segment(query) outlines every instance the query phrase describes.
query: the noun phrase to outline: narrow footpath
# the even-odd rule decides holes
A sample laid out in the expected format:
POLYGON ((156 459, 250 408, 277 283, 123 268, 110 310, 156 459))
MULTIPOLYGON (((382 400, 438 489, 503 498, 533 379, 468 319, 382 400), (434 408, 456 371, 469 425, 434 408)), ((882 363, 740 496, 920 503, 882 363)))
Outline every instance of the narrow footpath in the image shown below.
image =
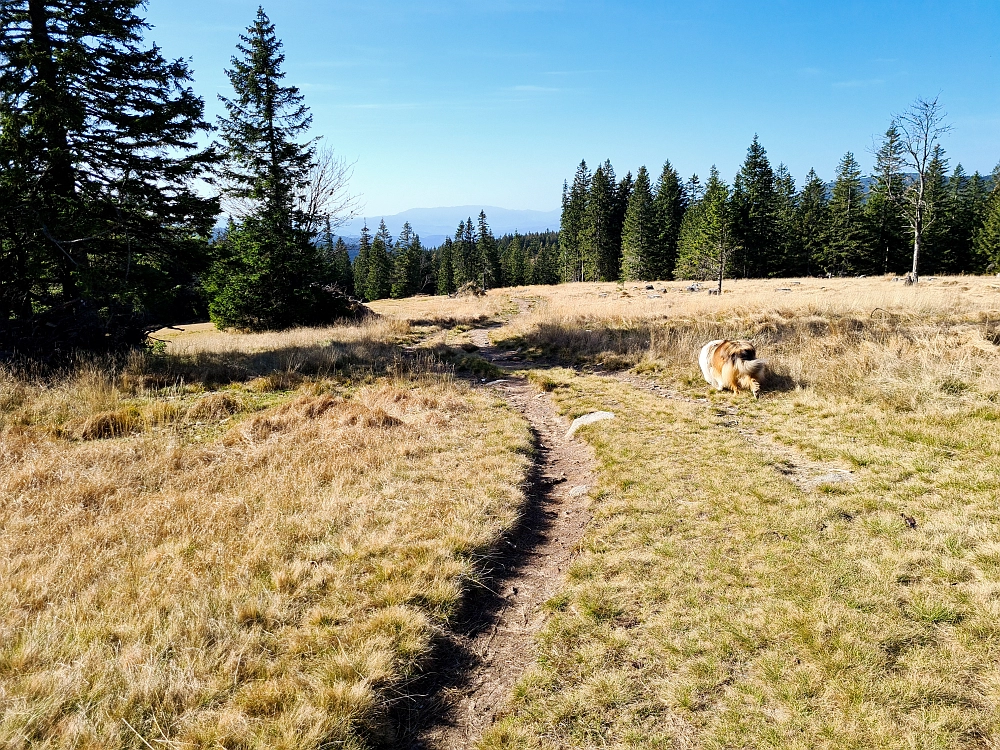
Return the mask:
MULTIPOLYGON (((535 637, 545 620, 544 603, 559 591, 590 517, 587 510, 588 493, 595 484, 593 451, 581 439, 564 437, 571 423, 558 415, 548 393, 538 392, 522 377, 505 376, 483 387, 495 388, 528 419, 535 441, 535 458, 526 489, 526 505, 519 524, 508 533, 485 564, 486 576, 465 598, 460 612, 441 634, 438 655, 398 718, 402 747, 435 750, 456 750, 473 747, 503 708, 516 682, 536 659, 535 637)), ((518 368, 490 343, 488 329, 472 330, 471 339, 480 348, 478 353, 506 371, 518 368)))

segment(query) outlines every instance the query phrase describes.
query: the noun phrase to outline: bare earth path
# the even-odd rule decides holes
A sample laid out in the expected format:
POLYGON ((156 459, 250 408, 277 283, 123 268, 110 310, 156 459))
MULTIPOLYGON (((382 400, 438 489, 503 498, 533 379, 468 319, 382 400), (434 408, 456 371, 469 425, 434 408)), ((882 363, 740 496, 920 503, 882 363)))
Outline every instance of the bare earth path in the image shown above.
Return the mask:
MULTIPOLYGON (((500 390, 507 401, 528 419, 536 441, 536 456, 527 491, 526 509, 518 526, 507 535, 486 565, 488 575, 481 586, 471 590, 461 610, 442 637, 437 660, 413 691, 418 694, 399 715, 401 747, 447 750, 472 747, 501 711, 516 681, 535 660, 535 636, 546 618, 542 605, 558 591, 589 520, 586 491, 594 485, 594 459, 588 446, 578 439, 564 438, 570 423, 558 415, 547 393, 537 393, 523 377, 506 377, 487 386, 500 390)), ((504 357, 491 346, 487 329, 472 331, 472 339, 485 358, 504 368, 504 357)))

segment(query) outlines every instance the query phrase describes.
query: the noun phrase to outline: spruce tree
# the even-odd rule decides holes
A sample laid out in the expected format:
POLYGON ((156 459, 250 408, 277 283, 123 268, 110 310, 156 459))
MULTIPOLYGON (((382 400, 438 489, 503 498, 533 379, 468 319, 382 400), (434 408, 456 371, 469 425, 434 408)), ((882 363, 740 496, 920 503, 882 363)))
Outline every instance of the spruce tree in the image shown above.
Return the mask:
POLYGON ((219 201, 199 196, 192 183, 212 165, 213 153, 197 149, 196 138, 210 127, 203 121, 203 103, 190 88, 191 73, 185 61, 165 59, 160 48, 143 40, 148 24, 135 12, 145 4, 137 0, 90 2, 80 0, 5 0, 0 6, 0 214, 0 348, 53 354, 57 349, 106 347, 141 343, 146 324, 176 322, 199 314, 192 278, 201 268, 219 201))
POLYGON ((829 204, 830 223, 828 236, 821 256, 818 260, 821 272, 833 275, 843 275, 857 272, 871 263, 870 242, 863 209, 864 191, 860 166, 852 154, 848 151, 839 164, 829 204))
POLYGON ((560 225, 560 255, 562 270, 562 280, 569 282, 582 280, 583 264, 581 253, 580 236, 583 226, 590 188, 591 176, 586 163, 583 159, 578 167, 571 187, 567 188, 564 182, 562 210, 560 225))
POLYGON ((767 272, 769 276, 800 276, 806 273, 806 265, 798 224, 798 197, 794 179, 783 163, 775 171, 774 238, 774 251, 769 254, 770 264, 767 272))
POLYGON ((923 222, 923 233, 920 264, 926 273, 949 273, 951 264, 949 257, 951 227, 948 222, 952 213, 951 200, 952 196, 948 188, 948 161, 941 146, 937 144, 933 151, 924 176, 924 199, 926 206, 923 222))
POLYGON ((689 206, 694 203, 699 201, 704 197, 705 187, 701 182, 698 174, 694 174, 684 183, 684 193, 689 206))
POLYGON ((459 223, 456 230, 452 247, 453 280, 456 289, 461 287, 470 281, 475 270, 471 268, 471 253, 465 245, 466 224, 464 220, 459 223))
POLYGON ((966 206, 965 211, 968 217, 969 225, 969 267, 967 271, 971 273, 983 273, 987 264, 983 262, 982 256, 977 252, 975 244, 976 238, 982 229, 987 215, 990 197, 990 181, 977 171, 971 176, 966 193, 966 206))
POLYGON ((383 218, 372 242, 369 257, 366 287, 366 295, 368 300, 375 300, 387 298, 391 295, 392 285, 393 258, 394 252, 392 236, 387 228, 383 218))
POLYGON ((531 283, 538 285, 551 285, 558 284, 560 280, 560 260, 556 244, 543 243, 533 240, 529 253, 533 258, 531 276, 531 283))
POLYGON ((741 169, 734 182, 733 193, 733 213, 735 242, 740 246, 733 265, 745 277, 765 277, 774 262, 772 255, 775 245, 776 231, 775 220, 776 200, 775 177, 764 149, 755 134, 741 169))
POLYGON ((973 243, 973 248, 979 264, 989 273, 1000 273, 1000 163, 992 172, 992 189, 984 202, 981 223, 976 232, 973 243))
POLYGON ((334 283, 341 289, 346 292, 353 294, 354 288, 354 281, 351 261, 347 244, 342 237, 338 237, 333 249, 333 257, 332 262, 334 269, 334 283))
POLYGON ((456 288, 454 282, 453 245, 451 238, 446 238, 444 242, 438 249, 436 258, 437 272, 436 294, 440 295, 447 295, 453 293, 456 288))
POLYGON ((519 236, 516 232, 505 248, 503 256, 503 265, 504 285, 513 287, 525 285, 529 281, 530 269, 526 249, 519 236))
POLYGON ((672 277, 677 255, 677 245, 681 223, 686 206, 685 193, 678 174, 669 161, 665 161, 654 195, 654 203, 657 225, 657 249, 655 254, 654 273, 658 278, 667 279, 672 277))
POLYGON ((582 225, 578 238, 580 258, 582 265, 580 280, 589 281, 612 281, 617 279, 620 267, 619 248, 615 243, 615 186, 613 176, 609 176, 601 164, 592 177, 582 225))
POLYGON ((360 300, 369 300, 368 293, 368 279, 371 251, 371 237, 369 229, 365 221, 359 240, 359 251, 355 259, 352 270, 355 294, 360 300))
POLYGON ((876 168, 873 182, 865 206, 866 220, 870 231, 873 251, 871 269, 876 272, 889 273, 891 269, 900 272, 908 265, 912 248, 908 247, 902 201, 905 188, 905 178, 903 172, 903 146, 898 129, 892 125, 886 132, 882 144, 876 154, 876 168))
POLYGON ((421 264, 423 253, 423 249, 420 243, 419 236, 414 233, 408 220, 403 226, 396 242, 394 255, 391 294, 392 298, 404 298, 414 295, 421 289, 421 264))
POLYGON ((477 256, 480 260, 481 275, 478 281, 483 289, 495 288, 503 284, 500 258, 496 241, 489 226, 485 212, 481 210, 478 219, 478 231, 477 256))
POLYGON ((680 231, 677 267, 674 275, 678 278, 717 281, 717 289, 721 294, 724 277, 732 274, 735 245, 733 207, 729 188, 720 178, 717 170, 713 164, 703 197, 686 212, 680 231))
POLYGON ((217 326, 259 330, 330 322, 348 312, 344 300, 328 293, 335 274, 324 253, 316 244, 314 228, 320 218, 303 209, 301 198, 309 183, 309 173, 315 164, 313 142, 300 143, 312 121, 298 88, 282 85, 284 54, 273 25, 260 7, 256 18, 242 38, 227 74, 235 94, 234 98, 220 97, 228 114, 218 122, 225 159, 223 170, 224 194, 248 208, 218 252, 204 284, 210 298, 209 313, 217 326))
POLYGON ((618 262, 618 278, 621 278, 622 243, 625 219, 634 184, 631 172, 627 172, 625 176, 618 182, 615 192, 615 208, 612 225, 613 241, 615 245, 618 262))
POLYGON ((353 294, 354 290, 353 275, 351 263, 347 246, 342 237, 338 237, 334 243, 331 223, 328 217, 325 222, 325 227, 323 243, 326 256, 326 262, 332 267, 332 283, 341 290, 349 294, 353 294))
POLYGON ((643 165, 638 171, 629 202, 623 228, 622 267, 621 278, 627 281, 640 280, 651 280, 656 278, 656 253, 658 238, 656 214, 648 173, 643 165))
POLYGON ((434 295, 437 291, 438 281, 438 270, 437 251, 433 248, 423 248, 421 255, 420 269, 418 293, 434 295))
POLYGON ((460 223, 456 232, 453 247, 453 274, 455 287, 460 288, 464 285, 470 283, 477 285, 481 285, 484 271, 479 252, 478 237, 471 217, 460 223))
POLYGON ((954 274, 971 272, 973 268, 972 249, 972 239, 975 232, 976 217, 974 203, 972 196, 972 180, 965 172, 961 164, 957 164, 947 181, 944 205, 943 230, 939 245, 937 263, 937 272, 942 273, 954 274))
POLYGON ((802 272, 806 275, 813 275, 822 265, 826 256, 826 249, 830 233, 830 213, 826 183, 819 178, 814 169, 810 169, 806 177, 806 181, 798 198, 797 215, 798 243, 801 248, 804 266, 802 272))

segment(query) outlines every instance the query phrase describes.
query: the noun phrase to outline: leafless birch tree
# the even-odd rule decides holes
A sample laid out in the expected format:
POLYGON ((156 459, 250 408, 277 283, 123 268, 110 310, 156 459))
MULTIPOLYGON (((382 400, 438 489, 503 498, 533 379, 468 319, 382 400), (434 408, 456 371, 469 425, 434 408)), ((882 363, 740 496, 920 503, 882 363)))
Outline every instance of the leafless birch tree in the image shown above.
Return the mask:
POLYGON ((905 216, 913 236, 913 250, 912 281, 917 283, 920 255, 924 232, 933 220, 926 195, 929 172, 935 149, 941 136, 950 131, 951 127, 945 123, 946 114, 942 110, 937 96, 929 100, 918 98, 908 110, 894 118, 893 124, 900 134, 904 164, 915 173, 903 191, 903 207, 905 216))

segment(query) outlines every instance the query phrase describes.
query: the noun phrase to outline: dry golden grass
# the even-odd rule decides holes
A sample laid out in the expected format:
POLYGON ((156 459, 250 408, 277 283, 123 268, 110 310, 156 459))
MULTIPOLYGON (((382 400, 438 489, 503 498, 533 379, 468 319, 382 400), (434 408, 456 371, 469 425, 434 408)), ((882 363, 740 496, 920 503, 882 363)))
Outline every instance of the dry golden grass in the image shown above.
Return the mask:
POLYGON ((884 280, 737 282, 723 298, 669 291, 658 299, 616 299, 613 285, 530 290, 537 298, 535 315, 517 320, 509 342, 593 365, 604 360, 650 374, 674 398, 662 399, 617 380, 552 369, 536 376, 570 417, 600 408, 615 411, 619 418, 580 431, 595 447, 603 476, 583 550, 540 638, 541 659, 516 691, 512 712, 482 741, 483 748, 629 747, 884 748, 1000 746, 1000 606, 1000 513, 996 501, 1000 477, 1000 336, 1000 292, 995 279, 943 279, 912 290, 884 280), (784 377, 760 400, 709 391, 696 365, 697 348, 710 338, 750 337, 784 377), (809 466, 849 469, 853 482, 794 483, 789 472, 809 466), (900 514, 916 519, 911 529, 900 514))
POLYGON ((396 320, 405 321, 413 326, 428 326, 449 327, 476 325, 496 319, 512 310, 509 299, 511 293, 521 290, 502 289, 492 291, 484 296, 449 297, 437 296, 420 296, 398 300, 388 299, 371 302, 368 306, 378 314, 396 320))
MULTIPOLYGON (((400 346, 412 338, 413 333, 408 322, 391 318, 372 317, 360 323, 318 328, 303 328, 264 333, 221 332, 203 323, 177 331, 168 328, 153 335, 164 344, 163 350, 168 356, 151 369, 161 376, 177 380, 206 382, 210 385, 255 377, 317 376, 382 372, 400 358, 400 346)), ((139 368, 144 374, 152 368, 144 361, 139 368)), ((276 389, 283 390, 297 384, 290 381, 284 389, 279 382, 276 389)))
POLYGON ((375 305, 384 316, 361 325, 256 336, 205 331, 161 332, 166 351, 104 369, 91 365, 47 382, 0 373, 0 746, 24 747, 362 747, 380 737, 384 703, 420 665, 435 629, 447 620, 478 557, 517 514, 530 441, 524 422, 500 403, 435 373, 463 354, 437 345, 462 343, 469 327, 511 317, 493 339, 539 359, 528 375, 569 416, 606 408, 619 416, 579 431, 596 449, 601 480, 592 505, 594 519, 540 639, 540 658, 517 689, 507 716, 482 740, 485 748, 563 747, 1000 748, 1000 512, 995 501, 1000 480, 1000 281, 951 277, 909 288, 885 279, 734 281, 722 298, 684 292, 685 284, 586 284, 492 291, 485 298, 390 300, 375 305), (750 337, 779 374, 761 400, 708 391, 695 362, 699 346, 716 337, 750 337), (599 370, 632 369, 655 378, 672 399, 661 399, 622 381, 549 367, 553 359, 599 370), (854 482, 794 483, 795 466, 850 469, 854 482))
POLYGON ((135 359, 107 372, 89 365, 61 378, 37 381, 0 373, 0 746, 7 748, 277 748, 364 747, 385 734, 384 709, 427 656, 434 630, 446 622, 484 550, 517 518, 531 440, 523 420, 498 402, 446 377, 371 377, 409 329, 404 322, 378 321, 358 326, 257 337, 205 332, 180 334, 155 361, 135 359), (328 379, 345 356, 360 367, 348 379, 328 379))

